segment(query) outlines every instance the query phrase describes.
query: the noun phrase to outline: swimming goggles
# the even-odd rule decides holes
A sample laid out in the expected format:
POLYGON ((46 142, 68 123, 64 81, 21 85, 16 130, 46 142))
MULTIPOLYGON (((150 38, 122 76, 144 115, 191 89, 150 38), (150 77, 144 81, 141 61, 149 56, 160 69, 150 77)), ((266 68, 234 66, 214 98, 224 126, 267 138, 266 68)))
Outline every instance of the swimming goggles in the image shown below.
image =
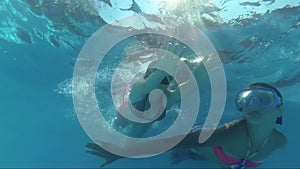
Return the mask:
POLYGON ((264 108, 275 108, 282 104, 281 97, 278 96, 276 92, 272 89, 266 88, 253 88, 249 89, 246 89, 241 91, 237 94, 236 101, 236 105, 239 111, 240 111, 244 110, 242 109, 248 106, 256 106, 264 108))

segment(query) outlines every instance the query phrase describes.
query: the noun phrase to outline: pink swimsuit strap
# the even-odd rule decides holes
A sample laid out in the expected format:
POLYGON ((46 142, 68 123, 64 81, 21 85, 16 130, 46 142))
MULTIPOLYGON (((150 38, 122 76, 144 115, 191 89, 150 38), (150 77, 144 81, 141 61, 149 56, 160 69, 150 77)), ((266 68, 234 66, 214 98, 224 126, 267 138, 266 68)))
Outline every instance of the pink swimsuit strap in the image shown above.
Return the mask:
POLYGON ((119 108, 118 113, 119 116, 122 121, 124 122, 127 120, 123 117, 122 113, 124 109, 128 104, 128 100, 125 100, 121 105, 119 108))
MULTIPOLYGON (((123 116, 122 113, 124 109, 129 103, 129 101, 128 100, 124 100, 122 104, 121 105, 118 110, 118 114, 120 118, 124 123, 126 120, 123 116)), ((130 84, 129 84, 126 86, 126 90, 125 93, 126 91, 125 95, 129 93, 131 89, 132 85, 130 84)))
MULTIPOLYGON (((230 156, 224 152, 221 146, 213 146, 212 148, 215 154, 222 163, 229 165, 233 165, 238 164, 242 162, 242 160, 234 158, 230 156)), ((246 161, 245 166, 246 167, 257 167, 262 164, 259 162, 246 161)))

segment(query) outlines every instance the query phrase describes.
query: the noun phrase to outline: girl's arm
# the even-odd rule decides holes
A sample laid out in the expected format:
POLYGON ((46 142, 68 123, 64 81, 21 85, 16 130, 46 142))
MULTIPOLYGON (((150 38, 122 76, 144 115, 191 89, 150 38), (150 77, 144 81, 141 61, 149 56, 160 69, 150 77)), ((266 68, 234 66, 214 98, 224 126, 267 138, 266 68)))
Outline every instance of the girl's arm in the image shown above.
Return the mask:
MULTIPOLYGON (((129 156, 149 155, 161 153, 162 148, 160 147, 164 147, 166 151, 167 150, 180 149, 185 149, 201 147, 210 147, 216 145, 222 145, 222 140, 225 139, 226 135, 225 134, 226 128, 225 126, 221 126, 216 129, 210 138, 203 143, 198 142, 201 130, 199 130, 191 132, 185 136, 183 135, 174 136, 172 137, 155 140, 144 141, 131 143, 123 147, 119 147, 125 152, 129 152, 132 153, 127 155, 129 156), (174 146, 175 142, 179 142, 178 144, 174 146), (139 153, 143 152, 143 154, 139 153)), ((117 146, 115 145, 110 145, 113 146, 117 146)))
POLYGON ((157 70, 151 74, 148 78, 142 81, 134 83, 131 89, 131 91, 129 97, 131 102, 133 103, 140 100, 145 97, 145 95, 149 93, 154 89, 159 88, 159 87, 161 84, 161 82, 168 74, 160 70, 157 70))
MULTIPOLYGON (((157 140, 152 140, 144 142, 137 143, 133 143, 123 147, 118 147, 121 149, 125 152, 131 152, 130 156, 137 156, 142 154, 137 153, 142 151, 147 153, 143 154, 156 154, 161 153, 161 146, 167 146, 170 150, 177 149, 181 149, 203 147, 209 147, 215 145, 222 145, 222 141, 224 138, 225 140, 227 127, 224 125, 225 126, 218 127, 213 134, 208 140, 203 143, 200 144, 198 141, 199 135, 201 130, 199 130, 191 132, 185 136, 183 140, 181 140, 183 136, 176 136, 168 138, 157 140), (181 141, 176 146, 172 147, 168 147, 172 142, 173 144, 174 140, 181 141), (138 152, 136 151, 131 151, 134 150, 139 150, 138 152)), ((117 155, 113 154, 110 152, 105 150, 101 147, 96 144, 91 143, 87 145, 88 150, 86 151, 88 152, 101 157, 105 159, 104 163, 100 166, 102 167, 121 158, 125 158, 124 157, 117 155)), ((108 148, 108 147, 115 146, 119 146, 110 144, 112 143, 98 141, 99 143, 100 144, 108 148)))

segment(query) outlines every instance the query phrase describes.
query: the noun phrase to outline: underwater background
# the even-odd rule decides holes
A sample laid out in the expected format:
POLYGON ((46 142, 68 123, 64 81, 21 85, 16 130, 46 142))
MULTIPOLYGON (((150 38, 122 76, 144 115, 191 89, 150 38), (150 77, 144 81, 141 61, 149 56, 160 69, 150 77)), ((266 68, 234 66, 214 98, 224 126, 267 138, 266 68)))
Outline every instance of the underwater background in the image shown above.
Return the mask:
MULTIPOLYGON (((289 143, 283 148, 275 152, 262 164, 261 168, 293 168, 300 167, 300 163, 298 155, 300 139, 298 128, 300 116, 299 112, 300 86, 300 1, 294 0, 256 0, 252 1, 234 0, 210 0, 206 1, 194 0, 187 1, 173 0, 48 0, 0 0, 0 7, 0 130, 1 134, 0 145, 0 167, 35 168, 67 167, 78 168, 97 168, 103 160, 85 152, 85 144, 91 141, 78 122, 73 106, 71 82, 75 63, 81 49, 90 36, 106 24, 126 16, 138 13, 144 17, 143 24, 130 25, 134 28, 141 29, 150 25, 157 25, 164 20, 155 18, 155 16, 166 17, 191 21, 201 29, 210 40, 218 52, 224 67, 227 81, 227 100, 225 109, 221 122, 226 123, 241 116, 234 106, 235 93, 250 83, 256 81, 262 81, 270 83, 279 88, 284 97, 285 111, 283 118, 283 125, 276 128, 285 134, 289 143)), ((178 164, 171 164, 170 153, 166 153, 154 157, 142 159, 122 159, 106 167, 112 168, 217 168, 219 165, 206 161, 186 160, 178 164)), ((108 55, 106 64, 99 74, 98 81, 106 87, 110 87, 105 82, 110 80, 113 70, 112 65, 122 59, 123 51, 115 50, 108 55)), ((107 103, 105 107, 111 107, 111 103, 107 103)), ((108 92, 101 97, 110 96, 108 92)), ((166 25, 171 27, 175 25, 166 25)))

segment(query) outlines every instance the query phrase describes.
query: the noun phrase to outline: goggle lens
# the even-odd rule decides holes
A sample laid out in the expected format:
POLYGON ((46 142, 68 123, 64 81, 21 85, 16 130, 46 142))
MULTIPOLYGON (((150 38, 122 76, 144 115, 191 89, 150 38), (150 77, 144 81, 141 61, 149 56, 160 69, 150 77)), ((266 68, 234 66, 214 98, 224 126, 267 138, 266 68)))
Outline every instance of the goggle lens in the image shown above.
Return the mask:
POLYGON ((250 89, 242 90, 242 91, 238 93, 236 100, 236 104, 239 110, 245 107, 250 105, 254 106, 258 106, 268 108, 272 108, 278 106, 279 103, 280 105, 280 100, 276 93, 272 90, 263 89, 257 88, 259 89, 250 89))

